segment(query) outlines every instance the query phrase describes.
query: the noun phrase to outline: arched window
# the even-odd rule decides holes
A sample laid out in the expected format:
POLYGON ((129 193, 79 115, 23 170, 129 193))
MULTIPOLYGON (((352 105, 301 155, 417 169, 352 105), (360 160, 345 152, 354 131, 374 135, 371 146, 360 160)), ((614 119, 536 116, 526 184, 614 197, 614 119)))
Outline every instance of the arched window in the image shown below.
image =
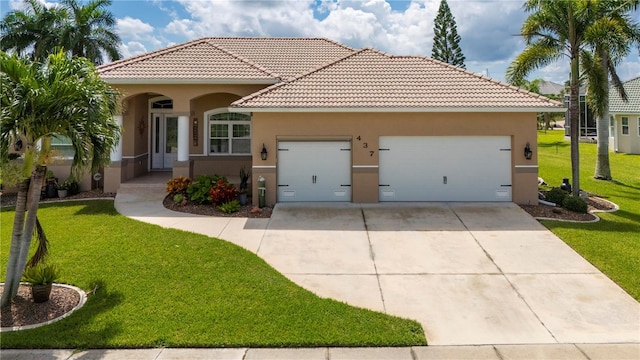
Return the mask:
POLYGON ((208 126, 209 146, 208 148, 209 154, 236 154, 249 155, 251 152, 251 119, 250 115, 241 113, 230 113, 225 110, 218 111, 213 110, 204 114, 208 121, 208 126))

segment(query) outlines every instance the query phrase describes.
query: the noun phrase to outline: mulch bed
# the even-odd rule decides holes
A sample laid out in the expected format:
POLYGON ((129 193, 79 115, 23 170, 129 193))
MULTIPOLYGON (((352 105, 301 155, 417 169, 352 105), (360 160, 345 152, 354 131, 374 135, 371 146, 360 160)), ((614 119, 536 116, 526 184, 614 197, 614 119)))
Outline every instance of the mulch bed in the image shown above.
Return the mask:
POLYGON ((168 195, 163 202, 164 207, 174 211, 193 214, 220 217, 233 217, 256 218, 270 218, 272 211, 271 207, 258 208, 251 205, 251 198, 248 199, 248 205, 241 206, 241 208, 239 212, 228 214, 221 211, 216 207, 210 204, 199 204, 189 201, 185 204, 176 204, 173 200, 172 196, 168 195))
MULTIPOLYGON (((13 327, 38 324, 52 320, 72 311, 75 306, 77 306, 80 300, 80 295, 74 289, 58 286, 54 284, 48 301, 41 303, 34 303, 32 299, 30 286, 26 285, 20 285, 17 296, 10 305, 0 309, 0 319, 1 327, 13 327)), ((0 285, 0 293, 5 286, 0 285)))
MULTIPOLYGON (((560 207, 554 207, 538 204, 540 205, 519 205, 532 216, 538 218, 546 218, 571 221, 584 222, 593 221, 597 219, 597 217, 590 213, 585 214, 581 213, 577 213, 560 207)), ((615 210, 615 205, 606 200, 590 194, 589 197, 585 199, 588 205, 588 211, 591 212, 596 210, 603 211, 615 210)))

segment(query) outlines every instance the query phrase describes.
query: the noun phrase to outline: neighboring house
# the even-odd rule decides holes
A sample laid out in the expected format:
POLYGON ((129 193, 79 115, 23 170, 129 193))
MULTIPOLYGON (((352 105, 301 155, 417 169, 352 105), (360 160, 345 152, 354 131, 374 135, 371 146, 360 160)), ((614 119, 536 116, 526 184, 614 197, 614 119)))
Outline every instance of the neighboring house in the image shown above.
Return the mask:
POLYGON ((298 38, 204 38, 98 67, 101 78, 123 91, 123 113, 115 118, 123 124, 122 146, 112 153, 112 165, 104 170, 104 191, 113 192, 124 182, 152 171, 172 171, 173 176, 195 177, 200 174, 220 174, 236 183, 240 167, 252 168, 252 193, 258 194, 258 177, 265 177, 267 203, 294 201, 343 201, 361 203, 385 201, 512 201, 525 204, 537 202, 536 112, 565 112, 561 103, 429 58, 413 56, 392 56, 373 49, 356 50, 326 39, 298 38), (532 159, 525 158, 525 148, 532 149, 532 159))
POLYGON ((622 83, 626 92, 628 101, 623 101, 615 87, 611 87, 609 93, 610 137, 610 147, 613 151, 632 154, 640 154, 640 76, 622 83))
MULTIPOLYGON (((595 141, 597 134, 597 128, 596 119, 589 106, 586 100, 587 93, 587 89, 585 85, 581 85, 579 91, 579 110, 580 114, 579 131, 581 140, 586 140, 595 141)), ((570 95, 565 93, 564 100, 566 109, 565 118, 565 136, 569 137, 570 135, 569 99, 570 95)))

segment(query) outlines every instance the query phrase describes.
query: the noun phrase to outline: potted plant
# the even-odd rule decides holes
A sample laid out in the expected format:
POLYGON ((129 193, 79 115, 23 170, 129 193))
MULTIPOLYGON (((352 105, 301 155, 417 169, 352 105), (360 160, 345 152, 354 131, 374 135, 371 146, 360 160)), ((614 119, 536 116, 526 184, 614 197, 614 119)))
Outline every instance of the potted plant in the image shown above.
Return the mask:
POLYGON ((41 264, 26 268, 23 274, 23 280, 31 284, 31 290, 33 301, 37 303, 45 302, 49 300, 53 282, 59 278, 59 273, 57 268, 51 264, 39 263, 41 264))
POLYGON ((240 177, 239 194, 239 198, 238 198, 240 205, 246 205, 247 203, 247 199, 248 179, 250 178, 251 174, 250 172, 247 172, 245 167, 243 166, 240 170, 240 177))
POLYGON ((58 196, 57 191, 57 178, 55 178, 54 174, 51 170, 47 170, 46 181, 46 197, 50 198, 54 198, 58 196))
POLYGON ((67 197, 68 193, 69 190, 71 186, 72 180, 68 179, 63 182, 58 184, 57 183, 58 197, 61 198, 61 199, 67 197))

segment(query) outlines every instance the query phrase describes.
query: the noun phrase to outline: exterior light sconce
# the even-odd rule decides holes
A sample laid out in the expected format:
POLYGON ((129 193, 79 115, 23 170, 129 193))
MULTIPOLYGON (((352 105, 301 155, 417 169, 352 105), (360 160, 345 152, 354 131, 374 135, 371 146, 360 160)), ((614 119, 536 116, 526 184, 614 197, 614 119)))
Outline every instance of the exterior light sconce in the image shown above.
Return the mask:
POLYGON ((267 160, 268 151, 267 150, 263 142, 263 147, 260 153, 262 161, 263 160, 267 160))
POLYGON ((532 158, 533 153, 530 146, 530 145, 528 141, 524 149, 524 155, 527 160, 531 160, 532 158))

